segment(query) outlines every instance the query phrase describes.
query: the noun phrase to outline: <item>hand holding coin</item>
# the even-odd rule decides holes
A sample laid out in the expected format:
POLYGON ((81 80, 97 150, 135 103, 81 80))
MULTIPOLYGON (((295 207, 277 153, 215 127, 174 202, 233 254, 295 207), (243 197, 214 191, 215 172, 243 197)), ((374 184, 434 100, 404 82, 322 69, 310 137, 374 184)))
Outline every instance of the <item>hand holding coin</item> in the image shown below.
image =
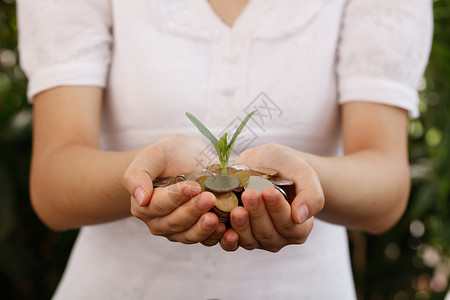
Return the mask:
POLYGON ((302 153, 284 145, 272 144, 268 144, 246 150, 236 159, 236 163, 246 164, 252 166, 269 166, 276 167, 279 172, 280 177, 288 178, 293 180, 295 184, 294 198, 291 203, 292 213, 292 218, 295 223, 301 224, 322 210, 325 201, 322 187, 318 176, 314 169, 302 158, 302 153))
POLYGON ((219 224, 218 217, 213 213, 208 211, 215 205, 215 198, 211 192, 201 192, 201 187, 193 181, 185 181, 159 188, 153 188, 152 180, 158 177, 167 177, 194 171, 196 164, 195 156, 204 151, 205 145, 198 139, 180 135, 174 135, 165 138, 140 150, 136 157, 131 163, 123 177, 123 184, 131 195, 131 214, 144 222, 153 234, 163 236, 170 240, 185 243, 195 243, 204 241, 216 233, 221 236, 225 230, 225 224, 219 224))
POLYGON ((202 242, 215 234, 222 235, 225 230, 225 225, 219 222, 218 217, 209 211, 214 207, 216 200, 212 193, 208 192, 201 192, 201 188, 196 182, 190 181, 184 181, 164 187, 155 188, 150 202, 148 206, 142 207, 137 204, 132 202, 131 210, 133 215, 143 221, 147 226, 152 234, 165 237, 169 240, 188 244, 202 242))
POLYGON ((220 243, 223 249, 230 251, 234 251, 240 246, 247 249, 253 249, 258 248, 276 252, 285 246, 291 244, 301 244, 305 242, 313 227, 313 216, 323 208, 324 202, 324 194, 316 173, 306 162, 302 160, 299 152, 289 147, 271 144, 250 149, 243 152, 235 162, 251 166, 266 166, 276 168, 279 172, 278 176, 293 179, 295 183, 295 197, 290 206, 279 191, 270 187, 263 189, 261 193, 253 189, 246 190, 241 196, 243 207, 237 207, 231 213, 230 218, 231 226, 224 234, 220 243))
POLYGON ((153 186, 152 181, 157 178, 165 177, 169 177, 185 173, 193 172, 197 168, 198 163, 196 159, 202 151, 205 151, 205 145, 200 139, 179 134, 171 135, 141 149, 129 166, 122 179, 123 185, 138 203, 142 206, 148 205, 152 194, 153 186))
POLYGON ((223 249, 227 251, 235 251, 239 246, 248 250, 257 249, 263 249, 268 251, 275 252, 290 244, 301 244, 305 242, 313 226, 313 218, 310 218, 302 224, 295 223, 292 218, 292 212, 289 204, 281 193, 273 187, 265 188, 260 194, 258 191, 251 189, 246 190, 242 195, 243 207, 237 207, 231 213, 230 217, 231 227, 226 231, 221 239, 220 244, 223 249))

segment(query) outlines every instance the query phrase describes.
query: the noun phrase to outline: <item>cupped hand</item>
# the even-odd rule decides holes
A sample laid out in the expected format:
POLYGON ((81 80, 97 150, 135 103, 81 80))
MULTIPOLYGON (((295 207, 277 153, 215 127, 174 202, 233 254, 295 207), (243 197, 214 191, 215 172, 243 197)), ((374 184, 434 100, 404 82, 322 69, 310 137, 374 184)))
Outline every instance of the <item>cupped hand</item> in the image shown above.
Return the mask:
POLYGON ((198 183, 191 181, 185 181, 162 188, 155 188, 150 203, 146 206, 140 206, 137 201, 131 200, 131 211, 132 215, 141 220, 146 224, 152 234, 165 237, 171 241, 189 244, 219 239, 214 236, 222 236, 225 230, 225 225, 220 223, 217 216, 213 213, 208 211, 215 205, 215 198, 213 194, 208 192, 202 192, 198 183))
POLYGON ((317 174, 307 162, 302 159, 299 152, 289 147, 275 144, 268 144, 244 151, 234 162, 252 166, 273 168, 279 171, 279 176, 292 179, 295 183, 295 197, 290 206, 281 193, 274 188, 267 188, 260 194, 253 190, 247 190, 241 195, 244 206, 235 208, 231 213, 231 223, 232 227, 225 232, 220 241, 222 248, 228 251, 234 251, 240 246, 247 249, 253 249, 258 248, 276 252, 287 245, 304 243, 312 230, 314 219, 314 215, 321 211, 324 205, 324 194, 317 174))
POLYGON ((219 223, 217 216, 209 211, 215 205, 215 198, 213 194, 206 192, 201 193, 201 188, 196 182, 188 181, 179 183, 162 188, 153 188, 152 180, 158 177, 166 177, 189 173, 203 167, 199 165, 200 154, 207 150, 205 145, 199 139, 182 135, 171 135, 140 150, 128 168, 123 177, 123 184, 131 195, 131 211, 132 215, 142 220, 153 234, 163 236, 172 241, 187 243, 205 242, 211 244, 211 240, 218 240, 218 238, 210 238, 216 236, 221 236, 225 230, 225 226, 219 223))
POLYGON ((141 149, 129 166, 123 176, 122 181, 124 186, 128 191, 141 206, 146 206, 150 201, 153 191, 153 180, 158 177, 169 177, 188 173, 202 168, 199 162, 201 154, 207 150, 206 146, 200 139, 179 134, 171 135, 141 149))

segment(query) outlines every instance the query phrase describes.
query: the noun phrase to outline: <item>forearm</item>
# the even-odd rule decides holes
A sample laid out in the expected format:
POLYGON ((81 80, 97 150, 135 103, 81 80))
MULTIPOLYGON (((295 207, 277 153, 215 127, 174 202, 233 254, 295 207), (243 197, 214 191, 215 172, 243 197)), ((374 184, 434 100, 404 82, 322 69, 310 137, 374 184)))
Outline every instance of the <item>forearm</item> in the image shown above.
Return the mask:
POLYGON ((36 212, 49 227, 55 230, 64 230, 88 224, 92 224, 116 220, 130 215, 129 194, 122 185, 122 177, 127 167, 136 155, 137 151, 121 152, 108 152, 82 145, 73 144, 59 147, 33 158, 31 174, 31 199, 36 212))
POLYGON ((375 233, 383 232, 393 226, 403 213, 406 207, 410 186, 410 181, 408 165, 404 158, 387 155, 375 150, 363 150, 341 157, 322 157, 301 153, 302 158, 312 166, 319 176, 325 195, 325 207, 317 217, 330 222, 340 224, 351 228, 360 229, 375 233))

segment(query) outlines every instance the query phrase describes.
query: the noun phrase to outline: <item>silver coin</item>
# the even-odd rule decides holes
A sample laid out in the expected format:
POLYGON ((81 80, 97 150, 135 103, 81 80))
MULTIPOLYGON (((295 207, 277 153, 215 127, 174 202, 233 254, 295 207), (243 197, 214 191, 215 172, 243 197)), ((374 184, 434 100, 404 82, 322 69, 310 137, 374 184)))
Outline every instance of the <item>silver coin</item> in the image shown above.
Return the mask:
POLYGON ((271 176, 271 177, 267 179, 275 185, 280 186, 294 185, 294 181, 290 179, 286 178, 284 178, 277 176, 271 176))
POLYGON ((213 192, 223 193, 225 192, 229 192, 233 190, 237 187, 239 186, 239 181, 240 180, 235 177, 228 175, 215 175, 206 179, 204 182, 205 187, 209 190, 213 192))
POLYGON ((245 190, 251 189, 255 190, 260 193, 266 188, 270 187, 274 187, 274 185, 268 180, 260 176, 250 176, 247 186, 246 185, 245 190))
POLYGON ((286 200, 288 200, 288 196, 286 192, 279 186, 275 185, 274 187, 283 195, 286 200))
POLYGON ((249 171, 250 169, 250 167, 242 164, 234 164, 228 167, 234 169, 237 171, 249 171))

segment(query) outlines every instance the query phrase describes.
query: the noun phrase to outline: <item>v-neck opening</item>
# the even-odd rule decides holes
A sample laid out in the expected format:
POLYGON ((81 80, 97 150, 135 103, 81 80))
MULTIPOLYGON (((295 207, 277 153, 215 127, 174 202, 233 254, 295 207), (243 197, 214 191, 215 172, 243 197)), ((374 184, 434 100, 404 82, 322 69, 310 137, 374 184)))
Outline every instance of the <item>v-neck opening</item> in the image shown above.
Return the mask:
POLYGON ((252 31, 258 22, 261 15, 260 11, 266 1, 260 0, 249 0, 237 17, 231 26, 225 23, 219 15, 214 10, 207 0, 191 0, 191 8, 193 8, 196 16, 203 21, 209 30, 211 30, 213 26, 217 30, 230 33, 243 32, 247 32, 252 31))
POLYGON ((236 7, 225 5, 221 4, 217 4, 217 1, 209 0, 205 0, 210 7, 213 12, 219 20, 232 30, 235 25, 237 21, 252 1, 250 0, 245 0, 240 3, 235 5, 236 7), (227 11, 228 10, 225 9, 229 7, 234 7, 227 11))

